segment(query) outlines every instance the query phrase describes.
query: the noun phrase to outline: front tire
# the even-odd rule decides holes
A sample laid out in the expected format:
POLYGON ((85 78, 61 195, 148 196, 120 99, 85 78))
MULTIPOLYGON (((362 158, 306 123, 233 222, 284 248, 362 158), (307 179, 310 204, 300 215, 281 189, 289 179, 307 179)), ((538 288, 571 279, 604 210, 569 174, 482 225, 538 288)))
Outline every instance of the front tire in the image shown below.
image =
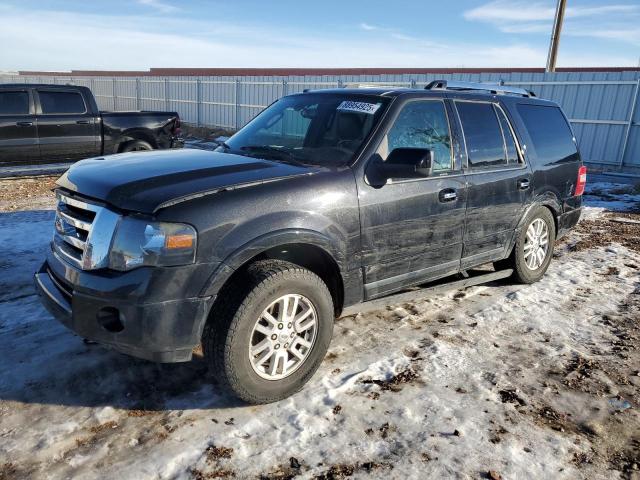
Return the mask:
POLYGON ((540 206, 535 208, 529 213, 517 238, 512 252, 509 258, 496 264, 496 269, 510 268, 514 270, 513 278, 520 283, 531 284, 540 280, 546 272, 552 259, 556 235, 554 218, 548 208, 540 206))
POLYGON ((292 263, 279 260, 262 260, 251 264, 243 275, 223 288, 213 309, 203 335, 203 349, 211 371, 221 383, 243 400, 256 404, 278 401, 299 391, 318 369, 330 344, 333 330, 334 312, 332 298, 326 285, 317 275, 292 263))

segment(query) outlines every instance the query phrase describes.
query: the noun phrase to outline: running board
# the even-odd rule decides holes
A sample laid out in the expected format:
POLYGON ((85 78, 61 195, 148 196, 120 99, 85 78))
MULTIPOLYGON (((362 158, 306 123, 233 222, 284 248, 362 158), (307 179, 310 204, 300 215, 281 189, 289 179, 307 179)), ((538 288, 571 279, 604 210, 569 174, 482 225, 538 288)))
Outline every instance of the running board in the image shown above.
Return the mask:
POLYGON ((507 269, 494 272, 486 273, 470 271, 466 272, 469 277, 453 281, 444 280, 416 290, 406 291, 353 305, 344 309, 340 317, 344 317, 361 313, 367 313, 385 308, 386 306, 418 300, 425 298, 432 294, 450 290, 465 288, 510 277, 513 273, 513 269, 507 269))

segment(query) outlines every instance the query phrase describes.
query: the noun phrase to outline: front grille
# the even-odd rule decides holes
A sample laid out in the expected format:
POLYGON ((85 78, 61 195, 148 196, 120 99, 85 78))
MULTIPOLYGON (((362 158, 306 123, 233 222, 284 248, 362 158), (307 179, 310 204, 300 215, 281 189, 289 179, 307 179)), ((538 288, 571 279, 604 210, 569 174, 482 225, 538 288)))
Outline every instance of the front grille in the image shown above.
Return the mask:
POLYGON ((55 232, 53 242, 55 251, 66 261, 82 269, 87 270, 105 267, 108 260, 108 251, 119 217, 116 213, 100 205, 73 197, 57 190, 56 194, 58 202, 55 220, 55 232))

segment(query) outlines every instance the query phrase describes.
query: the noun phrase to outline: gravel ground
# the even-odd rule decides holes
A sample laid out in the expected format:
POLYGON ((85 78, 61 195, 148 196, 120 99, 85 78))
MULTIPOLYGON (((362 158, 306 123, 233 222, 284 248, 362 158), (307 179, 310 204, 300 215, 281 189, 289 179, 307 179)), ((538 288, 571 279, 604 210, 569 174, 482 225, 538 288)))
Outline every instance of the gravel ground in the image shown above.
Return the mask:
POLYGON ((0 387, 0 479, 83 479, 338 478, 545 478, 640 479, 640 196, 627 187, 601 185, 590 187, 586 198, 589 205, 578 228, 560 241, 545 279, 531 286, 514 285, 506 281, 445 293, 337 320, 330 352, 318 372, 302 392, 280 403, 263 406, 244 406, 216 386, 199 354, 188 364, 157 365, 87 344, 57 323, 41 307, 31 287, 31 274, 39 264, 51 234, 54 199, 50 193, 51 177, 10 182, 14 197, 3 187, 0 220, 0 387), (14 200, 16 192, 32 196, 14 200))

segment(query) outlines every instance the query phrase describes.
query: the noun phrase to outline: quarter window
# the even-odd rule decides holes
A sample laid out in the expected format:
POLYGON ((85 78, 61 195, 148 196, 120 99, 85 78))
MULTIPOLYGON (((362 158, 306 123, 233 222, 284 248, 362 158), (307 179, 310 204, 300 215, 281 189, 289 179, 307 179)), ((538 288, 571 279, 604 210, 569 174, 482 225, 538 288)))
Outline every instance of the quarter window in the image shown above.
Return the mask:
POLYGON ((432 168, 434 172, 443 172, 452 170, 453 160, 451 148, 451 137, 444 103, 440 101, 413 101, 404 106, 383 141, 378 153, 385 160, 394 149, 404 147, 429 149, 432 153, 432 168))
POLYGON ((76 92, 50 91, 38 91, 42 112, 44 114, 82 114, 86 112, 86 108, 82 96, 76 92))
POLYGON ((25 115, 29 114, 29 96, 27 92, 22 92, 19 91, 15 92, 0 92, 0 115, 25 115))
POLYGON ((507 165, 507 159, 504 140, 501 127, 493 105, 489 103, 463 102, 457 101, 456 105, 462 124, 468 157, 469 167, 474 168, 483 168, 507 165))
POLYGON ((577 148, 573 138, 573 134, 562 112, 556 107, 525 104, 518 104, 517 109, 531 137, 536 154, 540 163, 547 164, 579 160, 577 148))

